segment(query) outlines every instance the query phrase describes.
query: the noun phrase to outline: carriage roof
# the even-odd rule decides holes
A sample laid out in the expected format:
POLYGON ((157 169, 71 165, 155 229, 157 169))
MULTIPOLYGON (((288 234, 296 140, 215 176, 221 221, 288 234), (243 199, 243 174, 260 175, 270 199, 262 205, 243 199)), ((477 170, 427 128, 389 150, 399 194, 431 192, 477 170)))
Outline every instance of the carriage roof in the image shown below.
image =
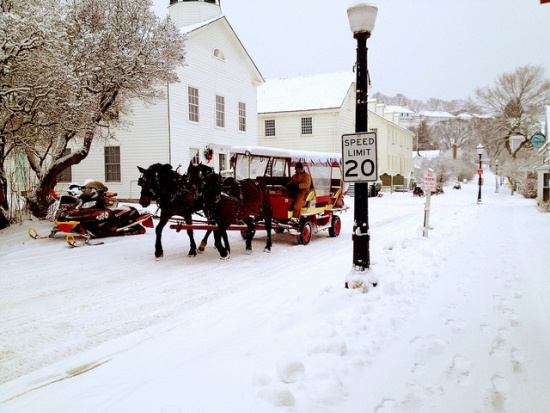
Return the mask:
POLYGON ((235 146, 231 148, 231 155, 240 154, 244 154, 248 153, 253 156, 260 156, 284 158, 290 159, 290 160, 295 162, 318 163, 331 163, 335 162, 339 164, 341 163, 341 154, 339 153, 319 152, 311 151, 291 150, 278 148, 255 146, 235 146))

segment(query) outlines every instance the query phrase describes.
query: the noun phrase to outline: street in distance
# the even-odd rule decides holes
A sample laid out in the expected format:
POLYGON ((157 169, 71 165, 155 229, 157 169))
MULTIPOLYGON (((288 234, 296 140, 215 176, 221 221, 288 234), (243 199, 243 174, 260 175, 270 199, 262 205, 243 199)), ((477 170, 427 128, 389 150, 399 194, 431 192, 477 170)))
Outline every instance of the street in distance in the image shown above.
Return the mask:
POLYGON ((343 178, 344 182, 373 182, 378 180, 377 169, 376 132, 363 132, 354 134, 346 134, 342 136, 342 148, 343 178))

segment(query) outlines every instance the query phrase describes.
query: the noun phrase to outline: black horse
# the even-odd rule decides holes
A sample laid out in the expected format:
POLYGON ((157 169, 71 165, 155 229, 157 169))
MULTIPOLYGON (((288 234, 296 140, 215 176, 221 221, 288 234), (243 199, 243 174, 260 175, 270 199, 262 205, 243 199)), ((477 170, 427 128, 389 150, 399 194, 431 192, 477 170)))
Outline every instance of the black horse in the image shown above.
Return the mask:
MULTIPOLYGON (((159 258, 163 256, 163 251, 161 239, 163 229, 171 217, 175 215, 182 216, 188 225, 192 223, 192 214, 204 209, 192 186, 187 185, 187 178, 174 170, 170 164, 162 164, 159 163, 151 165, 147 170, 138 166, 141 175, 137 184, 141 187, 141 194, 139 202, 141 206, 146 207, 150 205, 151 201, 155 200, 161 210, 160 222, 156 227, 155 257, 159 258)), ((190 248, 188 256, 196 256, 197 249, 192 230, 186 230, 190 240, 190 248)), ((203 251, 211 231, 208 230, 200 245, 199 251, 203 251)))
POLYGON ((199 170, 200 166, 191 166, 188 170, 188 176, 190 188, 196 188, 196 193, 202 196, 200 203, 204 205, 204 210, 210 222, 218 226, 218 230, 214 232, 215 245, 222 258, 229 259, 230 249, 226 230, 233 224, 246 223, 247 227, 245 240, 247 254, 252 251, 252 239, 255 233, 256 221, 263 219, 267 235, 267 240, 264 251, 270 252, 272 244, 271 236, 272 224, 272 208, 269 194, 266 185, 252 179, 237 180, 231 177, 224 178, 219 174, 213 172, 209 173, 199 170))

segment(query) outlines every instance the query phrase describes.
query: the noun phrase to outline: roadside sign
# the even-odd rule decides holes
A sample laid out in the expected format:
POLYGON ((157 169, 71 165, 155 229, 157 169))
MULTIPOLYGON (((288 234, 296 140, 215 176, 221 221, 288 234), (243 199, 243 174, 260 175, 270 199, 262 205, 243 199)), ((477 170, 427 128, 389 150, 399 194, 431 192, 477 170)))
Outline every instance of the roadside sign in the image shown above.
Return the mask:
POLYGON ((436 187, 437 179, 436 174, 431 171, 426 171, 423 176, 422 189, 431 193, 436 191, 436 187))
POLYGON ((373 182, 377 181, 378 177, 376 142, 376 132, 362 132, 360 133, 342 135, 342 150, 343 172, 343 182, 373 182))
POLYGON ((426 193, 426 201, 425 206, 424 217, 423 236, 428 238, 429 226, 429 221, 431 198, 431 193, 436 191, 437 178, 437 174, 429 170, 423 173, 423 177, 422 188, 426 193))
POLYGON ((545 136, 541 133, 536 133, 538 134, 534 134, 531 138, 531 143, 533 147, 538 148, 542 147, 544 144, 546 140, 545 136))

